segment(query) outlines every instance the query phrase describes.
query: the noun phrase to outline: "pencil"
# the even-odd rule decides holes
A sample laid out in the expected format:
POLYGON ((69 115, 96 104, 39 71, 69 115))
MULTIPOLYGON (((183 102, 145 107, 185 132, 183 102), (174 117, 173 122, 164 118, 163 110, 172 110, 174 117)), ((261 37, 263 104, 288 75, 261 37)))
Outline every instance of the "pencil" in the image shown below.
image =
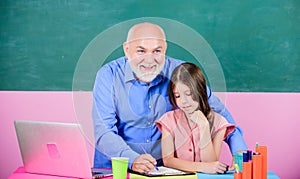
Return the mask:
MULTIPOLYGON (((148 154, 145 149, 141 144, 140 146, 142 150, 143 150, 144 154, 148 154)), ((158 168, 155 164, 154 166, 157 171, 158 171, 158 168)))

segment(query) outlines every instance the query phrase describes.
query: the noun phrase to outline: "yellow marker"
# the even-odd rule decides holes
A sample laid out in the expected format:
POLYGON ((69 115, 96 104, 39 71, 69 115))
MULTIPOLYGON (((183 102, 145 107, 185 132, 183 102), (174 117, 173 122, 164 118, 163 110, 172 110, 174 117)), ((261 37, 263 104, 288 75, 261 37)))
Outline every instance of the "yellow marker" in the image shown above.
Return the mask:
POLYGON ((239 172, 239 167, 236 163, 235 165, 235 169, 238 174, 239 172))

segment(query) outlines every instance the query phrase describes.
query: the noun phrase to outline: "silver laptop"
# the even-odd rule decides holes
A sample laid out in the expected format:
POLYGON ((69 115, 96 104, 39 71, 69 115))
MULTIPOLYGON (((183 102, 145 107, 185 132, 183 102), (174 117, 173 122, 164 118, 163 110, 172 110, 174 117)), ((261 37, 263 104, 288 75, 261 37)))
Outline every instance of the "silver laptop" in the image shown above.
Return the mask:
POLYGON ((96 169, 92 173, 84 137, 83 135, 80 124, 70 123, 47 122, 35 121, 24 121, 18 120, 14 121, 15 127, 25 171, 29 173, 74 177, 85 178, 96 178, 102 176, 111 175, 111 171, 101 170, 96 169))

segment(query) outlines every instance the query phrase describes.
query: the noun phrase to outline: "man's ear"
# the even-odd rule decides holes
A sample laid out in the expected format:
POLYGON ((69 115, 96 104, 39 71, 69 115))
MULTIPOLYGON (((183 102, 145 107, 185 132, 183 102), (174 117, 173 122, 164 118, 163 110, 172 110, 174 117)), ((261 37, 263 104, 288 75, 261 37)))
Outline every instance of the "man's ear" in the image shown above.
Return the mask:
POLYGON ((126 57, 128 60, 129 50, 128 43, 126 42, 124 42, 123 45, 123 50, 126 57))
POLYGON ((165 40, 165 51, 167 51, 168 45, 168 44, 165 40))

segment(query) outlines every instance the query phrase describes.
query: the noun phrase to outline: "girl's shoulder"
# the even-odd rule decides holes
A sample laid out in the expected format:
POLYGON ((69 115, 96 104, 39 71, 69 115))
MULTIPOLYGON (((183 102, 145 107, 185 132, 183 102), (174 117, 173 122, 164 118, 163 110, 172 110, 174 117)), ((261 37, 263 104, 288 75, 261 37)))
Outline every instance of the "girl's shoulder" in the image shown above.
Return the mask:
POLYGON ((213 125, 212 130, 211 132, 213 137, 218 131, 220 131, 222 129, 226 128, 226 130, 225 137, 226 137, 233 131, 235 127, 234 125, 229 123, 223 116, 215 112, 212 112, 213 116, 213 125))
POLYGON ((160 119, 155 122, 157 126, 159 129, 160 131, 163 128, 165 128, 170 131, 171 131, 175 128, 177 127, 178 120, 182 114, 182 111, 179 109, 175 109, 177 110, 174 110, 167 112, 163 115, 162 116, 160 119))
POLYGON ((180 116, 182 111, 179 109, 175 109, 177 110, 173 110, 169 111, 162 115, 162 117, 157 121, 173 121, 180 116))
POLYGON ((228 123, 226 119, 221 115, 220 114, 213 111, 212 110, 213 122, 214 125, 221 124, 227 124, 228 123))

